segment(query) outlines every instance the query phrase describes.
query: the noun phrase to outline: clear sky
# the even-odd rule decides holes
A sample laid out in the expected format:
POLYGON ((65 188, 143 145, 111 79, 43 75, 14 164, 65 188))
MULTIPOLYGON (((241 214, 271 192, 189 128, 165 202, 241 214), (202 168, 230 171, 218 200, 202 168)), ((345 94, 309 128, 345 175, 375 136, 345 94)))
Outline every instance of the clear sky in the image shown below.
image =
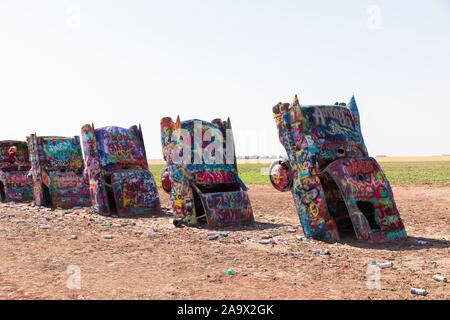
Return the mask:
POLYGON ((157 1, 49 0, 0 0, 0 139, 24 139, 26 135, 35 132, 39 135, 79 135, 82 124, 92 122, 98 127, 109 125, 128 126, 141 122, 149 158, 161 158, 159 119, 164 116, 209 120, 213 118, 230 116, 235 130, 236 149, 239 155, 269 155, 282 153, 270 109, 279 101, 289 102, 297 92, 302 104, 332 104, 337 101, 346 103, 354 93, 360 109, 363 133, 371 155, 438 155, 450 152, 450 0, 412 1, 364 1, 176 0, 157 1))

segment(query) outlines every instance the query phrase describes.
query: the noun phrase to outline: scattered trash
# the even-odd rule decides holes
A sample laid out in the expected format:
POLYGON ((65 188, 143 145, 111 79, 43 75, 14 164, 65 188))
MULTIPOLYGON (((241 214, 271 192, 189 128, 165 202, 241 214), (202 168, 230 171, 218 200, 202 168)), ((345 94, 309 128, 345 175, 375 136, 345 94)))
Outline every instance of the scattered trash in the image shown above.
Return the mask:
POLYGON ((286 244, 288 244, 290 240, 291 239, 285 238, 277 238, 277 239, 278 242, 282 242, 286 244))
POLYGON ((215 240, 219 239, 219 235, 209 235, 208 238, 208 240, 212 241, 215 240))
POLYGON ((323 249, 315 249, 311 251, 314 254, 325 255, 329 255, 331 254, 329 250, 327 249, 321 250, 323 249))
POLYGON ((71 239, 73 240, 77 240, 77 238, 78 240, 77 235, 71 235, 71 239))
POLYGON ((272 239, 264 239, 260 241, 260 244, 267 245, 271 244, 275 244, 275 241, 272 239))
POLYGON ((104 239, 113 239, 113 236, 111 235, 104 235, 104 239))
POLYGON ((440 282, 444 282, 447 283, 448 281, 448 280, 445 276, 439 275, 434 275, 433 278, 433 280, 440 282))
POLYGON ((229 232, 220 232, 219 234, 213 233, 212 232, 207 234, 208 240, 216 240, 222 237, 227 237, 229 236, 229 232))
POLYGON ((111 221, 107 220, 106 219, 103 223, 103 226, 110 227, 114 226, 113 225, 113 223, 111 221))
POLYGON ((379 266, 381 269, 385 269, 392 268, 393 266, 393 262, 382 262, 384 263, 380 263, 379 266))
POLYGON ((233 276, 235 274, 233 270, 234 269, 228 269, 226 273, 228 274, 226 275, 233 276))
POLYGON ((183 221, 180 219, 174 219, 173 222, 174 226, 178 228, 181 228, 183 225, 183 221))
POLYGON ((50 226, 46 225, 43 225, 39 226, 39 229, 44 230, 49 230, 50 228, 50 226))
POLYGON ((425 289, 412 288, 411 290, 411 294, 415 295, 426 296, 428 295, 428 291, 425 289))
POLYGON ((279 232, 273 232, 272 235, 272 237, 277 237, 283 235, 279 232))
POLYGON ((369 265, 367 268, 366 273, 366 285, 369 290, 381 290, 381 269, 378 265, 376 260, 373 260, 369 265))
POLYGON ((419 243, 417 244, 424 246, 428 244, 428 242, 426 241, 420 240, 416 242, 419 243))

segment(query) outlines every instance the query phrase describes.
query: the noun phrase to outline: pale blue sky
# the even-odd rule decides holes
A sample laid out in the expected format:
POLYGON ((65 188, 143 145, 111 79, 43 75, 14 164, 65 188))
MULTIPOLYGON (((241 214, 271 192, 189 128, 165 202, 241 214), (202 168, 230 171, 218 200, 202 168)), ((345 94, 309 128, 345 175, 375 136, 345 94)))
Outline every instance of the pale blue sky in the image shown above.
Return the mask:
POLYGON ((50 1, 0 0, 0 139, 24 139, 27 134, 35 132, 41 135, 79 135, 82 123, 94 122, 97 126, 142 124, 149 158, 161 158, 159 119, 164 116, 205 119, 230 116, 234 127, 237 153, 241 155, 259 153, 263 155, 282 153, 270 109, 279 101, 290 101, 296 92, 304 104, 332 104, 337 101, 347 102, 354 93, 360 109, 363 133, 371 155, 437 155, 450 152, 450 1, 268 1, 258 0, 111 1, 92 0, 50 1))

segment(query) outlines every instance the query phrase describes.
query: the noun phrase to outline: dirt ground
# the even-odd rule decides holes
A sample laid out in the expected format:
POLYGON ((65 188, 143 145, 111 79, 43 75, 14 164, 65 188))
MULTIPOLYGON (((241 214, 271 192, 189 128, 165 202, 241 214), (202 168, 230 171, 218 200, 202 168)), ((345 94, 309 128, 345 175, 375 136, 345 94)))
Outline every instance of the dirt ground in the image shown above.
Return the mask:
MULTIPOLYGON (((432 278, 436 273, 450 277, 450 186, 398 186, 394 188, 396 199, 410 238, 405 242, 386 245, 372 245, 355 241, 333 244, 301 239, 302 233, 291 195, 278 193, 268 186, 252 186, 250 193, 257 223, 244 229, 228 229, 229 235, 208 241, 208 233, 219 234, 220 230, 210 230, 203 228, 175 228, 168 214, 145 219, 132 219, 104 218, 90 213, 88 209, 60 210, 39 209, 26 204, 0 204, 0 299, 450 299, 450 287, 448 283, 436 282, 432 278), (394 262, 392 268, 382 270, 381 290, 368 290, 366 282, 366 271, 371 260, 394 262), (428 297, 412 296, 409 290, 413 287, 429 289, 428 297), (329 249, 330 255, 312 254, 313 249, 329 249), (271 237, 274 244, 260 244, 261 239, 271 237), (232 269, 235 275, 227 275, 227 269, 232 269), (419 244, 418 240, 425 240, 426 244, 419 244)), ((164 205, 168 206, 168 195, 162 195, 164 205)))

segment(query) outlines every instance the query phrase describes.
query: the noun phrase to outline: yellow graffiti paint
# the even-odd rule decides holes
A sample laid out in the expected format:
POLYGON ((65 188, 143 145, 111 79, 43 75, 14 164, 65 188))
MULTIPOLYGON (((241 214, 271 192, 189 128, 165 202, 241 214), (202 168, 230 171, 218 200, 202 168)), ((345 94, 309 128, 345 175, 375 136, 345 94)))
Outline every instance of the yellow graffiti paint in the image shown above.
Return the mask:
POLYGON ((317 216, 319 212, 319 208, 318 207, 315 203, 311 203, 309 206, 309 210, 310 214, 312 217, 316 217, 317 216))

